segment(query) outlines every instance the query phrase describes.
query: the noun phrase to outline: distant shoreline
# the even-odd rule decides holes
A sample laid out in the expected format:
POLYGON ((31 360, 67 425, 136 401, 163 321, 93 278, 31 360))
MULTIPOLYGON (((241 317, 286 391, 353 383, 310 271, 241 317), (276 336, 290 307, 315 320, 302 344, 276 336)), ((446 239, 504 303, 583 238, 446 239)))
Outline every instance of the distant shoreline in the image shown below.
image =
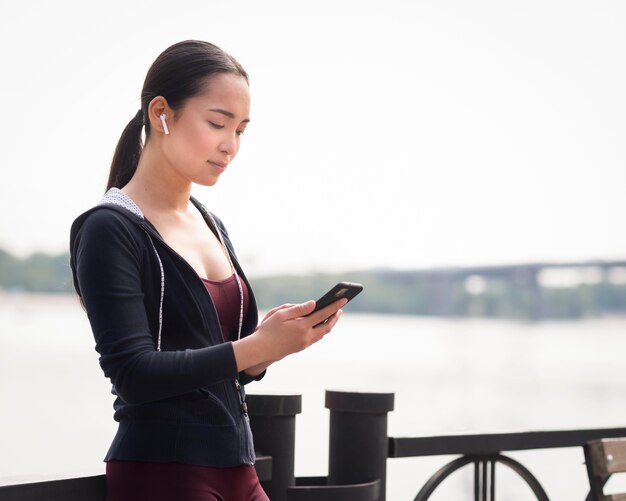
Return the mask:
MULTIPOLYGON (((280 304, 300 302, 319 297, 338 281, 361 282, 366 288, 348 307, 351 312, 406 315, 447 318, 495 318, 531 321, 554 319, 576 319, 626 315, 626 260, 614 261, 588 261, 576 263, 538 263, 412 270, 373 269, 328 273, 298 274, 284 274, 268 276, 249 276, 260 310, 266 310, 280 304)), ((38 295, 48 301, 55 295, 58 301, 76 300, 68 255, 50 256, 35 254, 25 260, 19 260, 0 249, 0 296, 4 301, 27 293, 32 302, 38 295)))
MULTIPOLYGON (((0 289, 0 309, 39 307, 43 306, 51 308, 58 307, 68 307, 75 306, 77 310, 83 310, 78 297, 75 293, 50 293, 18 291, 8 291, 0 289)), ((517 317, 500 317, 484 315, 467 315, 463 316, 427 314, 404 312, 391 312, 369 311, 358 309, 347 311, 348 314, 400 317, 411 317, 465 321, 480 320, 487 320, 510 322, 525 322, 531 320, 517 317)), ((591 314, 580 317, 570 317, 548 318, 532 320, 534 322, 579 322, 599 320, 601 321, 626 320, 626 312, 604 312, 606 313, 591 314)), ((262 313, 270 308, 260 306, 259 309, 262 313)))

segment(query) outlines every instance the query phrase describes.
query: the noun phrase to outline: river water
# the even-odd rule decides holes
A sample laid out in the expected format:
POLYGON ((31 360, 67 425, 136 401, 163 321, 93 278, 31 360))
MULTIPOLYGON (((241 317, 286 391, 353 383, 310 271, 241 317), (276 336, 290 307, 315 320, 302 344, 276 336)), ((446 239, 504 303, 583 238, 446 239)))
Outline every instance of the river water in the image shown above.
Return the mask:
MULTIPOLYGON (((417 317, 350 314, 349 308, 332 334, 308 350, 290 357, 272 367, 263 381, 248 386, 249 393, 303 395, 303 412, 297 417, 296 476, 327 475, 328 410, 323 407, 325 389, 395 393, 395 410, 389 414, 389 435, 395 437, 574 429, 626 426, 626 318, 529 323, 482 319, 462 320, 417 317)), ((104 472, 102 458, 115 431, 109 383, 101 374, 86 315, 72 296, 0 295, 0 484, 104 472)), ((509 453, 537 476, 552 500, 584 500, 588 487, 582 452, 578 448, 509 453)), ((387 500, 411 500, 429 476, 453 457, 431 457, 388 460, 387 500)), ((472 500, 472 472, 468 467, 454 475, 433 494, 432 501, 472 500)), ((534 499, 529 489, 504 466, 497 470, 497 499, 510 500, 534 499)))

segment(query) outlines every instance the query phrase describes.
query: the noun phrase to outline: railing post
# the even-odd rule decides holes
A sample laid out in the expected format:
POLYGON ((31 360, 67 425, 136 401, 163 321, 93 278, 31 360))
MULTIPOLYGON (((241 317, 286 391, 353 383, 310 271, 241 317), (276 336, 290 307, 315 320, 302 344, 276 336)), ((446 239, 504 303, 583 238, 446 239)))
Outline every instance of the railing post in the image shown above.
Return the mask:
POLYGON ((301 395, 258 395, 248 394, 246 398, 255 447, 258 454, 272 457, 272 475, 269 481, 261 482, 264 489, 272 501, 285 501, 287 497, 287 487, 295 484, 294 468, 295 456, 295 419, 297 414, 301 413, 301 395))
POLYGON ((329 485, 337 485, 358 484, 380 480, 380 501, 385 501, 386 471, 386 463, 388 456, 387 415, 394 407, 394 393, 362 393, 331 391, 326 391, 326 406, 330 411, 329 456, 329 485))

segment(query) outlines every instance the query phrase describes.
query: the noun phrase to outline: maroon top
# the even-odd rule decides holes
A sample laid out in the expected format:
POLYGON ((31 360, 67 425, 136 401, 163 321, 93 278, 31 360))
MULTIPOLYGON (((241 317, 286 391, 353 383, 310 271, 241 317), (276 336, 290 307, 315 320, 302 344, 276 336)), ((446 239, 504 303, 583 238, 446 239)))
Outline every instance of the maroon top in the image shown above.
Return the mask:
MULTIPOLYGON (((239 326, 241 298, 239 288, 234 274, 223 280, 210 280, 201 278, 214 304, 219 320, 223 337, 225 341, 232 341, 236 340, 239 326)), ((243 293, 244 305, 243 317, 246 316, 249 304, 249 299, 248 290, 244 281, 240 279, 243 293)))

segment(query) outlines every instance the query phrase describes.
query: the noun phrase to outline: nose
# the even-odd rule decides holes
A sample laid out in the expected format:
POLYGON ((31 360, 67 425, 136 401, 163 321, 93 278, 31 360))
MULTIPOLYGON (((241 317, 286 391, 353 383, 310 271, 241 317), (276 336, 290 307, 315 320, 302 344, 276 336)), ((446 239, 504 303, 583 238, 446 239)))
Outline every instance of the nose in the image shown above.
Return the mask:
POLYGON ((230 135, 224 139, 220 146, 220 151, 227 154, 232 156, 236 153, 237 149, 237 135, 230 135))

